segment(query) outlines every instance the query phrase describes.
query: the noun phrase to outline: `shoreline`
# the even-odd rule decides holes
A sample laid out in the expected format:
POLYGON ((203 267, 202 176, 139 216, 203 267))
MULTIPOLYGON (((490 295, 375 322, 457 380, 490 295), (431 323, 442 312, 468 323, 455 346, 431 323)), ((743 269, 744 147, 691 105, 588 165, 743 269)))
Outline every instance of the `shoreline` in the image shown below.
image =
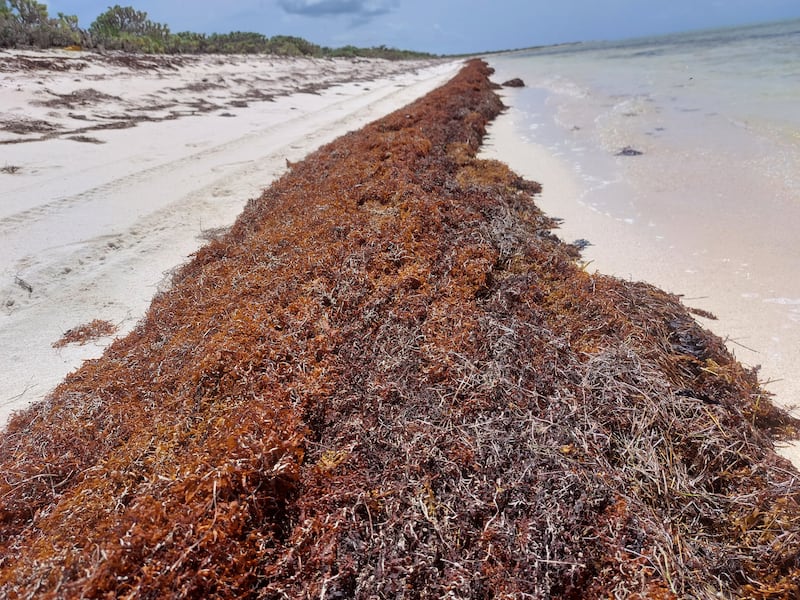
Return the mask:
MULTIPOLYGON (((606 173, 607 164, 591 175, 605 177, 608 189, 592 189, 563 155, 558 155, 542 143, 523 139, 519 111, 513 107, 513 92, 505 89, 501 94, 511 107, 491 124, 482 156, 503 161, 524 177, 542 182, 544 190, 537 202, 545 213, 561 220, 555 233, 565 241, 587 240, 590 244, 581 251, 587 272, 595 271, 630 281, 645 281, 681 297, 686 306, 713 314, 714 320, 697 313, 699 323, 724 339, 730 352, 745 365, 758 369, 759 378, 775 403, 799 417, 800 381, 796 375, 800 366, 800 329, 792 318, 792 297, 771 298, 769 290, 779 287, 779 281, 792 281, 794 266, 788 246, 777 261, 762 243, 746 241, 745 229, 759 216, 741 214, 745 207, 729 207, 726 214, 692 215, 692 208, 683 206, 665 218, 663 189, 669 182, 642 183, 635 157, 624 161, 615 174, 606 173), (635 219, 624 219, 632 213, 625 203, 637 194, 656 197, 654 202, 637 201, 635 219)), ((800 468, 800 445, 795 442, 780 444, 779 453, 800 468)), ((793 231, 789 221, 781 225, 778 221, 768 231, 793 231)), ((497 79, 510 75, 504 67, 497 79)))
MULTIPOLYGON (((0 423, 5 424, 9 414, 45 397, 69 373, 87 359, 97 358, 112 341, 130 332, 145 313, 154 295, 165 288, 173 272, 193 253, 232 224, 246 203, 287 170, 287 165, 341 135, 402 106, 445 82, 460 68, 460 63, 325 60, 264 57, 193 57, 187 66, 170 65, 130 68, 105 64, 100 57, 68 52, 22 52, 28 58, 71 61, 71 68, 35 70, 12 79, 0 68, 0 122, 47 124, 49 131, 20 134, 0 130, 0 167, 13 165, 17 171, 0 173, 4 187, 0 209, 0 277, 0 365, 0 423), (57 349, 51 346, 67 331, 97 319, 110 322, 119 329, 115 335, 57 349), (97 129, 90 131, 94 144, 70 139, 93 118, 97 129), (218 107, 190 115, 199 98, 218 107), (215 85, 218 78, 233 82, 230 90, 215 85), (52 98, 64 98, 62 106, 51 102, 52 98)), ((0 64, 15 54, 1 53, 0 64)))

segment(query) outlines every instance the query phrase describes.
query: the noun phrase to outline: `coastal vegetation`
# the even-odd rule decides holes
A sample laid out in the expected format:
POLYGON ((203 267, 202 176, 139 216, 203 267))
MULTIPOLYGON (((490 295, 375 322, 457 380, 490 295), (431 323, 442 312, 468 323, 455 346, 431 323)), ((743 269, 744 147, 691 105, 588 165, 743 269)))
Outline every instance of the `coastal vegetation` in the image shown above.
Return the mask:
POLYGON ((797 435, 799 422, 774 407, 753 372, 737 362, 720 339, 702 328, 678 298, 645 284, 589 273, 581 267, 579 250, 552 234, 556 224, 535 206, 539 185, 521 178, 500 163, 475 158, 488 124, 503 108, 484 62, 471 61, 449 85, 308 155, 248 206, 232 228, 203 247, 154 301, 138 328, 68 377, 45 401, 13 417, 0 437, 0 588, 7 597, 105 598, 796 598, 800 592, 800 480, 795 469, 773 452, 773 440, 797 435))
POLYGON ((338 48, 323 47, 299 37, 282 35, 270 37, 255 32, 205 33, 184 32, 172 33, 168 25, 151 21, 146 12, 127 6, 115 5, 100 15, 85 29, 80 26, 77 17, 59 12, 56 17, 50 17, 46 4, 32 0, 0 0, 0 48, 47 48, 62 47, 147 53, 200 54, 271 54, 285 56, 328 57, 363 57, 395 60, 431 57, 429 54, 380 46, 369 48, 346 46, 338 48))

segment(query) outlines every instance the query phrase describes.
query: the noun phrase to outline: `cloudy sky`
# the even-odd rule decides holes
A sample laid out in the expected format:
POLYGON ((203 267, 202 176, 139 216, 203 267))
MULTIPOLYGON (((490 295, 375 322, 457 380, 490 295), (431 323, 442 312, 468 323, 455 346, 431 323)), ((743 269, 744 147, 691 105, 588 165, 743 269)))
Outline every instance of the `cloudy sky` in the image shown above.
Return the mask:
POLYGON ((361 46, 382 45, 440 53, 467 53, 582 40, 616 39, 661 33, 777 20, 800 17, 800 0, 128 0, 47 0, 51 15, 61 12, 78 15, 81 26, 88 27, 96 16, 113 4, 130 5, 147 12, 152 20, 168 24, 173 32, 188 30, 202 32, 256 31, 269 36, 280 34, 301 36, 320 45, 337 46, 351 44, 361 46))

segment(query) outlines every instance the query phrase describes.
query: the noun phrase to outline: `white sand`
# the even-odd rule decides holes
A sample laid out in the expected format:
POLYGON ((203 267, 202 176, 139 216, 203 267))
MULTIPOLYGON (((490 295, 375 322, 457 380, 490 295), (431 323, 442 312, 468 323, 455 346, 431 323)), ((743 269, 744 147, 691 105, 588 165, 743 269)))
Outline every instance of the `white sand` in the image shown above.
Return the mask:
MULTIPOLYGON (((786 318, 786 302, 800 303, 800 294, 770 302, 753 302, 769 292, 761 292, 754 297, 745 293, 761 284, 766 290, 774 285, 773 279, 796 284, 797 252, 788 247, 783 253, 748 244, 743 232, 748 227, 758 227, 759 214, 747 217, 728 210, 726 214, 696 215, 690 208, 674 209, 675 226, 663 237, 657 236, 647 224, 654 215, 636 214, 638 225, 616 215, 598 210, 586 201, 587 187, 566 162, 542 145, 521 140, 513 108, 491 124, 482 156, 503 161, 519 174, 542 184, 543 191, 536 204, 548 215, 564 219, 557 233, 565 242, 588 238, 592 244, 582 252, 589 271, 596 271, 626 279, 650 282, 667 291, 683 295, 686 305, 711 311, 718 317, 716 321, 698 318, 702 325, 725 339, 730 350, 746 365, 763 367, 759 374, 768 390, 775 394, 775 402, 799 416, 796 406, 800 393, 800 380, 797 376, 800 360, 800 329, 797 322, 786 318), (736 262, 713 260, 717 255, 735 257, 736 262)), ((800 470, 800 444, 782 444, 777 450, 800 470)), ((678 190, 692 183, 665 173, 666 182, 655 182, 656 186, 670 185, 678 190)), ((776 239, 790 227, 788 220, 785 227, 772 227, 776 239)))
POLYGON ((10 413, 40 399, 86 359, 99 357, 113 338, 57 349, 51 347, 67 330, 100 318, 119 325, 118 336, 130 331, 145 312, 154 294, 169 281, 170 274, 216 230, 230 226, 247 202, 286 170, 286 159, 296 161, 323 144, 403 106, 445 82, 457 72, 461 63, 394 63, 385 61, 286 59, 263 57, 195 57, 180 59, 181 65, 155 63, 148 69, 132 69, 89 54, 61 52, 0 52, 0 426, 10 413), (329 87, 318 93, 290 93, 311 85, 329 87), (55 61, 55 69, 30 68, 34 62, 55 61), (272 102, 259 96, 280 94, 272 102))

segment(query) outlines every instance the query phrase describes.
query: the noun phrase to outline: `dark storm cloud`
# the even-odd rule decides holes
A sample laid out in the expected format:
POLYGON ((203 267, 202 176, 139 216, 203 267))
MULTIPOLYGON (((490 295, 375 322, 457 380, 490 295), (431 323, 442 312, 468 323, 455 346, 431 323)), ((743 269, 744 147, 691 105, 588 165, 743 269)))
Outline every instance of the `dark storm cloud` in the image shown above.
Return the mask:
POLYGON ((279 0, 279 4, 286 12, 313 17, 317 16, 348 15, 361 19, 377 16, 391 12, 397 5, 397 0, 279 0))

